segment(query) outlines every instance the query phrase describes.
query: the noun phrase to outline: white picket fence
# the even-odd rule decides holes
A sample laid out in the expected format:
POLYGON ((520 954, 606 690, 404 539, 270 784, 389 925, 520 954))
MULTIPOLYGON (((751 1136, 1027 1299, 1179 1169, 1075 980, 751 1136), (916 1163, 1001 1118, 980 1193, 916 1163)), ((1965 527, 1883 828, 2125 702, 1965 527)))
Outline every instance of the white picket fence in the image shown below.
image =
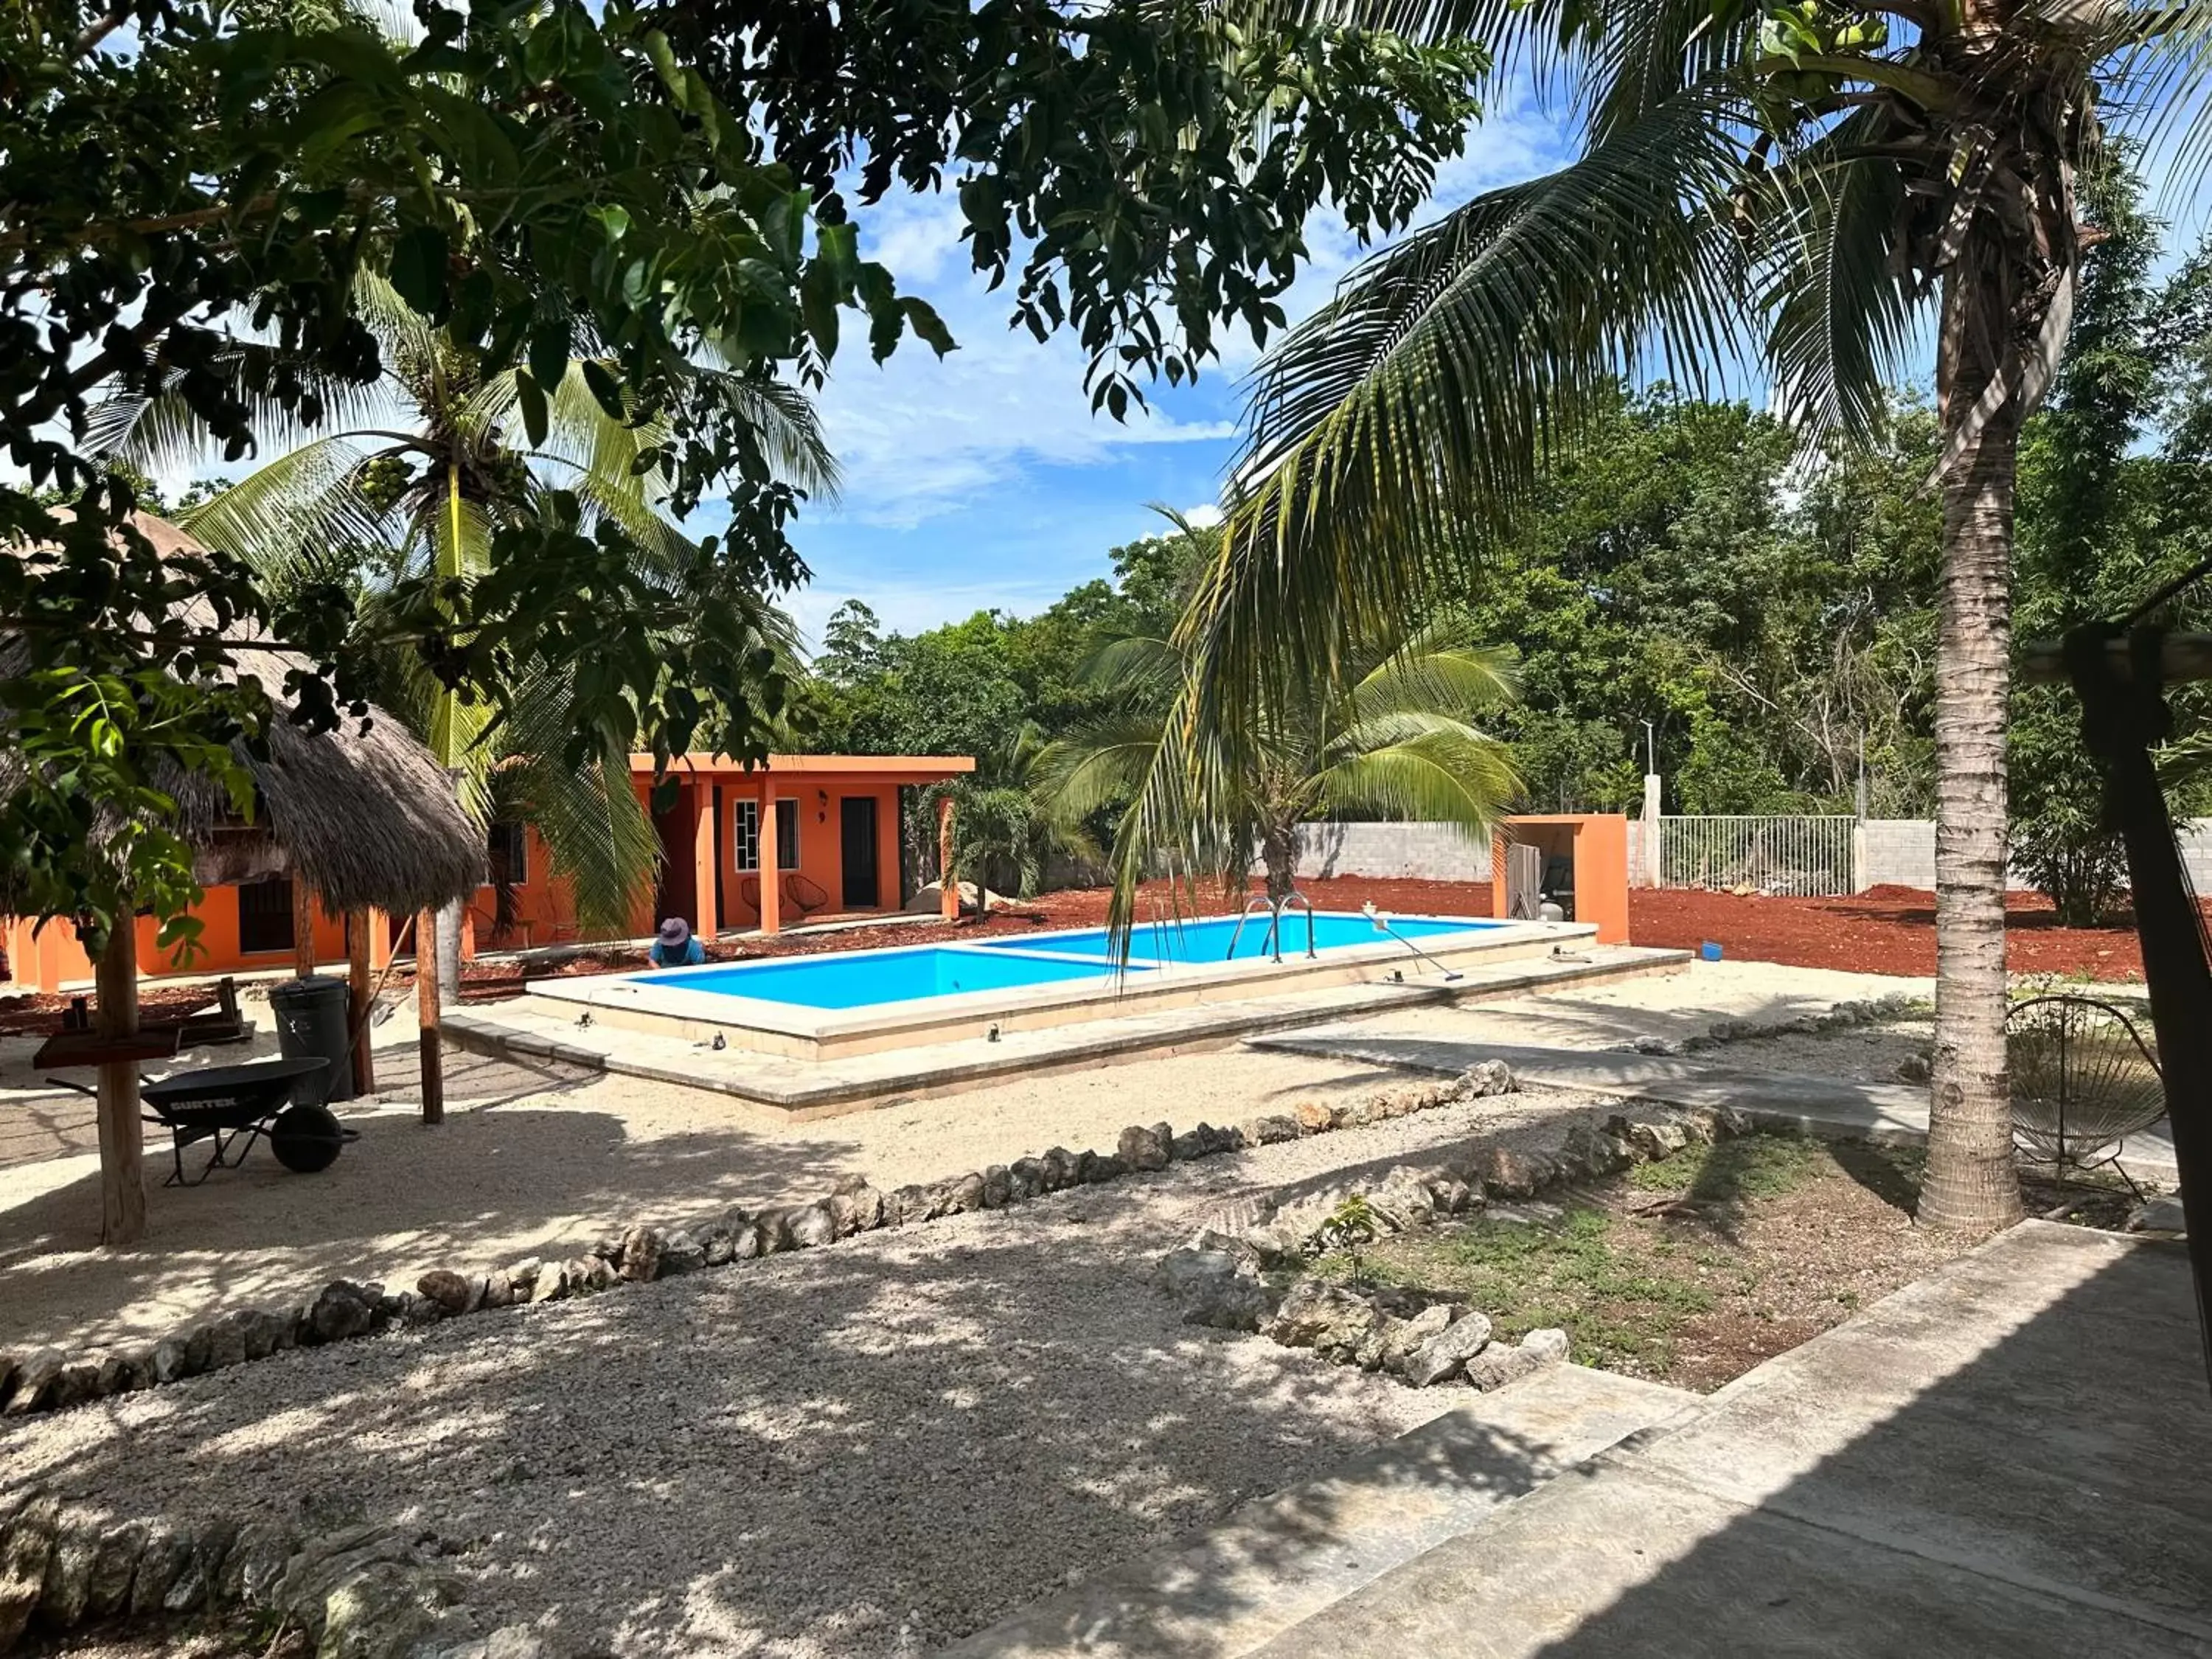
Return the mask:
POLYGON ((1850 816, 1703 816, 1663 815, 1659 819, 1659 886, 1715 890, 1747 890, 1768 894, 1797 896, 1843 896, 1856 891, 1856 819, 1850 816))

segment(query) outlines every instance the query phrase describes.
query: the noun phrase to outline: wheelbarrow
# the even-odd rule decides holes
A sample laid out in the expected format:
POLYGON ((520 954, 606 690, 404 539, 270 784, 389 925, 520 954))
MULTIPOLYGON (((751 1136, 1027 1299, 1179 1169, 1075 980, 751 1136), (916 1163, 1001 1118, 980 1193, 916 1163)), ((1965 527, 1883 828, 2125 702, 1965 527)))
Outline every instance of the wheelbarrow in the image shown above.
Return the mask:
MULTIPOLYGON (((329 1062, 319 1056, 270 1060, 191 1071, 141 1084, 146 1121, 172 1131, 173 1169, 164 1185, 198 1185, 216 1169, 238 1166, 258 1139, 265 1135, 279 1163, 294 1172, 313 1173, 328 1168, 359 1132, 343 1127, 325 1103, 288 1103, 295 1083, 326 1073, 329 1062), (212 1141, 215 1152, 195 1175, 187 1176, 182 1157, 185 1147, 202 1140, 212 1141)), ((52 1079, 48 1081, 96 1097, 96 1089, 52 1079)))

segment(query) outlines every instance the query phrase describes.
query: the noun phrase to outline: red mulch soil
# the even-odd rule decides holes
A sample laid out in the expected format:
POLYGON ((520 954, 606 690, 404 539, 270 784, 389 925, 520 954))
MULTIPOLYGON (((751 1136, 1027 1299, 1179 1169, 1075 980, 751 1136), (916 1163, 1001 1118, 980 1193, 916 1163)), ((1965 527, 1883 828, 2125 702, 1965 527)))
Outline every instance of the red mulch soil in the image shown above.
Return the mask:
MULTIPOLYGON (((1879 887, 1850 898, 1772 897, 1674 890, 1632 892, 1631 933, 1636 944, 1694 949, 1708 940, 1720 944, 1727 957, 1862 972, 1928 976, 1936 971, 1933 895, 1903 887, 1879 887)), ((1058 891, 960 923, 897 923, 710 945, 710 960, 726 961, 930 943, 1104 923, 1110 898, 1107 889, 1058 891)), ((2008 899, 2008 962, 2014 973, 2087 974, 2105 981, 2142 978, 2140 949, 2131 926, 2075 930, 2058 926, 2050 903, 2037 894, 2014 894, 2008 899)), ((1348 877, 1306 884, 1303 890, 1321 910, 1356 911, 1364 901, 1397 912, 1486 916, 1492 902, 1490 884, 1348 877)), ((612 946, 552 962, 477 962, 465 970, 464 1001, 482 1002, 518 994, 527 980, 635 970, 644 963, 643 951, 612 946)), ((1140 890, 1139 915, 1229 913, 1239 907, 1210 889, 1192 900, 1162 882, 1140 890)), ((50 1030, 69 999, 26 996, 0 1000, 0 1036, 50 1030)), ((185 1013, 210 1000, 207 990, 163 990, 149 985, 142 994, 148 1015, 185 1013)), ((394 969, 389 988, 411 985, 410 971, 394 969)))
MULTIPOLYGON (((1637 944, 1695 948, 1708 939, 1720 944, 1728 956, 1792 965, 1930 977, 1936 970, 1934 895, 1905 887, 1881 886, 1849 898, 1772 897, 1674 890, 1632 891, 1631 931, 1637 944)), ((2142 972, 2139 942, 2131 924, 2088 929, 2062 927, 2049 901, 2039 894, 2014 893, 2007 897, 2007 963, 2013 974, 2086 974, 2101 981, 2140 980, 2142 972)))
MULTIPOLYGON (((1936 967, 1933 895, 1924 890, 1885 885, 1848 898, 1773 897, 1674 890, 1631 892, 1631 935, 1636 944, 1692 949, 1712 940, 1731 958, 1889 975, 1932 976, 1936 967)), ((1110 896, 1107 889, 1047 894, 981 920, 857 928, 711 946, 713 960, 731 960, 927 943, 1104 923, 1110 896)), ((2008 958, 2013 973, 2086 974, 2106 981, 2142 978, 2140 948, 2131 925, 2081 930, 2060 927, 2050 902, 2038 894, 2013 894, 2008 899, 2008 958)), ((1492 896, 1490 884, 1348 877, 1309 883, 1302 888, 1319 909, 1352 911, 1369 901, 1394 912, 1486 916, 1492 896)), ((1200 914, 1228 913, 1238 908, 1213 890, 1179 899, 1166 884, 1151 884, 1139 893, 1139 915, 1170 913, 1177 902, 1200 914)), ((530 971, 530 976, 620 971, 642 964, 642 952, 608 951, 530 971)), ((470 1000, 514 994, 521 981, 511 964, 485 963, 471 970, 470 1000)))

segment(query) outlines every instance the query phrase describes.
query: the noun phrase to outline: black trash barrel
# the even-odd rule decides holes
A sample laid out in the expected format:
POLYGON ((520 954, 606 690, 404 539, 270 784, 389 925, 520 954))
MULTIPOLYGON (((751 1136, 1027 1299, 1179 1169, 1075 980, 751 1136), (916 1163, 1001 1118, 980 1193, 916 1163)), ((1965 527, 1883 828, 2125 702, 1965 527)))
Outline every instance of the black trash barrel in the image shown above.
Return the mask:
POLYGON ((269 995, 283 1058, 321 1058, 329 1062, 325 1074, 306 1078, 295 1085, 291 1098, 295 1104, 313 1104, 351 1099, 356 1095, 353 1076, 347 982, 329 975, 312 975, 275 984, 269 995))

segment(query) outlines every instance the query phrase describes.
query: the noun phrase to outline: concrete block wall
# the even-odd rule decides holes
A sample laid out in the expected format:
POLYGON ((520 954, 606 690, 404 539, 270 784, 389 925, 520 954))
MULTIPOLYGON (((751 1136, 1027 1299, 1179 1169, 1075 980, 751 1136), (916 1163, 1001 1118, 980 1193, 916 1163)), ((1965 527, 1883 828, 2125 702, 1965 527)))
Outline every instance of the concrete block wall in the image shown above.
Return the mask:
POLYGON ((1486 883, 1492 877, 1488 840, 1472 841, 1451 825, 1422 823, 1310 823, 1301 826, 1297 875, 1303 881, 1340 876, 1486 883))
MULTIPOLYGON (((1892 884, 1932 890, 1935 879, 1935 825, 1932 819, 1869 820, 1863 823, 1859 878, 1862 886, 1892 884)), ((2200 819, 2184 824, 2177 836, 2185 870, 2199 896, 2212 896, 2212 820, 2200 819)), ((2015 890, 2025 890, 2029 884, 2015 872, 2008 884, 2015 890)))

